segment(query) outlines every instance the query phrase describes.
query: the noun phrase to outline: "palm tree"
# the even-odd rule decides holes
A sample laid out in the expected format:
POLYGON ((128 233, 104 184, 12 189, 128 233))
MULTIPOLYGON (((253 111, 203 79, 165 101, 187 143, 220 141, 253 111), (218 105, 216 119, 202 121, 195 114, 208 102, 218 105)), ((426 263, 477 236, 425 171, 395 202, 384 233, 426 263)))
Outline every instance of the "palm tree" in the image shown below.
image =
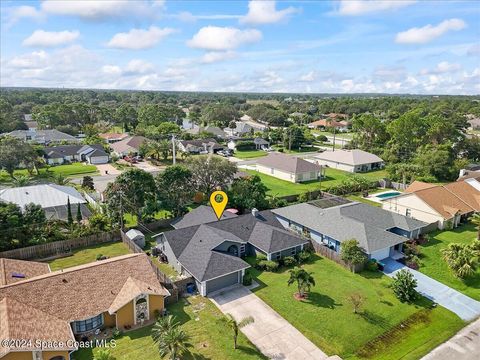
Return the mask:
POLYGON ((471 217, 471 223, 477 226, 477 239, 480 240, 480 215, 478 212, 471 217))
POLYGON ((68 178, 61 174, 54 174, 52 177, 53 182, 58 185, 68 185, 72 182, 68 178))
POLYGON ((175 360, 179 357, 192 345, 188 342, 190 338, 188 334, 181 329, 178 322, 176 322, 174 317, 170 315, 170 316, 158 320, 154 326, 151 336, 158 347, 159 353, 162 358, 168 356, 170 360, 175 360))
POLYGON ((240 329, 254 322, 254 318, 250 316, 244 318, 239 322, 236 321, 231 314, 226 314, 227 320, 227 325, 232 329, 233 333, 234 345, 234 349, 238 348, 237 347, 237 343, 238 333, 240 329))
POLYGON ((296 267, 295 269, 289 270, 290 276, 288 283, 289 286, 295 283, 297 283, 298 294, 300 298, 304 298, 306 292, 310 291, 311 286, 315 286, 315 281, 312 274, 301 268, 296 267))
POLYGON ((452 243, 453 244, 449 244, 447 248, 442 250, 442 254, 444 259, 457 277, 464 278, 474 274, 477 268, 479 259, 478 252, 473 244, 472 245, 452 243))
POLYGON ((101 349, 94 355, 93 360, 115 360, 116 358, 110 354, 110 350, 108 349, 101 349))
POLYGON ((12 182, 15 187, 21 187, 29 185, 32 179, 32 178, 26 175, 20 175, 16 177, 12 182))

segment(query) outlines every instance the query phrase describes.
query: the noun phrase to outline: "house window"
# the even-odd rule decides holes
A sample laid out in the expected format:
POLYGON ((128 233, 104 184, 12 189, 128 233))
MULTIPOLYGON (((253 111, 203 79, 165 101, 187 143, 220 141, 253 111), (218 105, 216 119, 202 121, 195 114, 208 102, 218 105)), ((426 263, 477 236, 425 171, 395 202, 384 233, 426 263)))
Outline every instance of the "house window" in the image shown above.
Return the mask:
POLYGON ((245 252, 246 246, 245 244, 241 244, 240 247, 240 254, 246 253, 245 252))
POLYGON ((103 318, 102 314, 99 315, 86 320, 76 321, 74 323, 74 332, 77 333, 81 333, 93 330, 102 326, 103 324, 103 318))
POLYGON ((411 217, 411 209, 406 209, 405 215, 408 217, 411 217))

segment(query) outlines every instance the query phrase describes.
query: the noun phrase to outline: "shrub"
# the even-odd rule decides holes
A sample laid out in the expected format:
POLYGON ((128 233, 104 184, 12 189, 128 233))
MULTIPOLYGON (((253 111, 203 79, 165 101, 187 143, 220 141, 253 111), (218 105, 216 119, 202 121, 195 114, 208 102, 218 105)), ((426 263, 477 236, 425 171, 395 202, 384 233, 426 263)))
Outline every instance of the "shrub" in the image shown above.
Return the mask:
POLYGON ((378 264, 377 262, 373 260, 369 260, 366 264, 365 269, 368 271, 377 271, 378 269, 378 264))
POLYGON ((324 135, 320 135, 315 139, 321 142, 328 142, 328 138, 324 135))
POLYGON ((413 255, 408 258, 407 259, 405 263, 409 268, 416 270, 420 269, 419 268, 420 261, 418 257, 414 255, 413 255))
POLYGON ((266 255, 262 254, 263 253, 258 253, 256 256, 257 263, 258 262, 263 260, 267 260, 267 259, 266 255))
POLYGON ((284 148, 282 147, 281 147, 277 149, 277 151, 283 153, 284 152, 284 148))
POLYGON ((284 257, 282 260, 284 266, 289 267, 296 264, 296 259, 292 256, 286 256, 288 257, 284 257))
POLYGON ((404 246, 404 252, 407 257, 410 256, 416 256, 420 255, 420 249, 415 242, 406 242, 404 246))
POLYGON ((258 262, 258 267, 261 269, 271 272, 273 272, 277 270, 279 266, 279 263, 271 260, 262 260, 258 262))
POLYGON ((96 257, 97 262, 98 261, 103 259, 103 254, 97 254, 96 257))
POLYGON ((251 276, 250 272, 246 271, 244 276, 243 279, 243 285, 246 286, 250 286, 252 283, 252 274, 251 276))
POLYGON ((393 281, 392 285, 391 285, 396 296, 400 301, 405 302, 411 302, 415 300, 417 296, 417 293, 415 289, 417 286, 417 282, 412 273, 406 269, 402 269, 393 277, 393 281))
POLYGON ((310 260, 311 256, 311 252, 308 250, 302 250, 304 251, 300 251, 296 256, 299 263, 304 263, 310 260))
POLYGON ((118 329, 114 329, 112 333, 112 337, 115 339, 119 338, 122 335, 122 331, 118 329))
POLYGON ((252 141, 238 141, 236 145, 236 150, 242 151, 243 150, 254 150, 255 148, 255 143, 252 141))

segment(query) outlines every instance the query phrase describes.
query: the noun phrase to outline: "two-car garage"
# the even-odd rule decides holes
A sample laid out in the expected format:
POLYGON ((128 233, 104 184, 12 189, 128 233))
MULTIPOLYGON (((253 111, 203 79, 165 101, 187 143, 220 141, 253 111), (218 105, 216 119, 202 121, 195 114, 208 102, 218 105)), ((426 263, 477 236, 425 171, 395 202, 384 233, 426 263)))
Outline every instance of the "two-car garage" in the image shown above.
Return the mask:
POLYGON ((242 282, 242 275, 243 269, 235 272, 205 281, 201 283, 197 283, 197 286, 201 295, 205 296, 222 289, 242 282))

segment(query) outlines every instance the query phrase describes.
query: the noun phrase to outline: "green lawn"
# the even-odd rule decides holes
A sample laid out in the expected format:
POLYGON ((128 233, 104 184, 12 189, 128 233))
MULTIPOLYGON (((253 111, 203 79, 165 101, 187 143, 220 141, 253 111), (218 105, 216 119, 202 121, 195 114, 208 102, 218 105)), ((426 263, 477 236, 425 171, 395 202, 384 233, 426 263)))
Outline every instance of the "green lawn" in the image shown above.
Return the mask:
POLYGON ((360 194, 350 194, 352 195, 348 195, 345 197, 351 200, 368 204, 372 206, 378 207, 382 207, 382 204, 377 202, 375 202, 365 198, 360 194))
POLYGON ((233 156, 240 159, 244 159, 244 160, 262 157, 267 155, 269 153, 267 152, 262 150, 258 150, 242 151, 236 150, 233 156))
MULTIPOLYGON (((237 350, 233 350, 233 342, 231 330, 221 321, 223 314, 208 299, 198 296, 180 299, 179 302, 168 307, 169 312, 182 324, 182 328, 191 336, 190 342, 192 346, 189 353, 181 358, 201 360, 211 359, 215 360, 234 359, 242 360, 251 359, 266 359, 248 340, 242 333, 239 334, 237 350)), ((117 340, 116 347, 111 350, 111 354, 118 360, 153 360, 160 359, 157 349, 150 336, 152 325, 144 328, 127 332, 117 340)), ((73 354, 73 360, 91 360, 97 349, 83 349, 73 354)))
MULTIPOLYGON (((353 137, 354 133, 338 133, 338 131, 335 135, 336 138, 340 139, 344 139, 351 140, 353 137)), ((331 137, 333 137, 333 133, 324 131, 316 130, 311 130, 312 133, 319 135, 323 135, 331 137)))
MULTIPOLYGON (((96 174, 98 169, 93 165, 88 165, 81 163, 72 163, 72 164, 53 166, 49 168, 47 173, 47 168, 40 168, 39 171, 40 174, 38 176, 34 176, 34 178, 45 177, 47 176, 49 172, 53 174, 60 174, 66 177, 70 177, 78 175, 92 174, 96 174)), ((0 174, 0 182, 10 182, 11 179, 7 172, 1 169, 0 174)), ((28 172, 25 168, 20 170, 15 170, 14 176, 24 175, 29 176, 28 172)))
POLYGON ((125 244, 121 242, 111 242, 78 249, 73 251, 73 255, 66 257, 53 260, 49 262, 50 267, 52 271, 53 271, 70 267, 85 264, 96 261, 96 256, 99 254, 109 257, 113 257, 128 254, 129 250, 125 244))
MULTIPOLYGON (((320 181, 315 180, 301 183, 293 183, 286 181, 252 170, 245 170, 251 174, 258 175, 269 190, 266 194, 280 196, 295 195, 320 189, 320 181)), ((328 187, 339 184, 344 179, 345 179, 353 174, 344 171, 330 168, 327 168, 325 172, 326 176, 321 182, 322 189, 326 189, 328 187)), ((374 180, 380 179, 386 176, 385 170, 379 170, 367 173, 357 174, 359 176, 374 180)))
MULTIPOLYGON (((125 225, 128 229, 129 228, 137 226, 137 216, 132 214, 128 213, 124 215, 125 225)), ((171 212, 167 210, 161 210, 156 213, 155 212, 154 218, 157 220, 169 218, 171 217, 171 212)))
POLYGON ((262 299, 326 353, 331 355, 336 354, 345 359, 362 358, 357 353, 365 346, 372 358, 400 359, 414 350, 418 358, 436 345, 444 341, 465 325, 456 315, 441 307, 430 310, 430 302, 423 298, 414 305, 409 305, 398 301, 389 287, 391 279, 378 273, 370 273, 354 274, 334 262, 315 255, 314 260, 304 266, 306 270, 313 273, 316 284, 312 289, 307 300, 297 301, 292 297, 296 290, 295 286, 288 287, 287 282, 289 275, 287 271, 275 273, 252 271, 260 286, 252 291, 262 299), (354 314, 347 297, 354 292, 361 294, 366 299, 360 314, 354 314), (402 327, 398 325, 421 311, 426 313, 426 322, 415 322, 411 327, 402 327), (399 329, 385 345, 385 340, 379 341, 378 337, 395 327, 399 329), (366 344, 376 339, 375 348, 366 344), (373 348, 379 349, 377 353, 373 353, 373 348))
POLYGON ((442 258, 441 249, 445 248, 451 243, 469 243, 475 239, 477 235, 476 227, 472 224, 467 224, 450 231, 436 231, 430 234, 430 241, 425 245, 421 246, 421 264, 420 271, 444 284, 453 288, 475 299, 480 301, 480 269, 478 269, 475 275, 464 280, 455 277, 453 273, 442 258))

